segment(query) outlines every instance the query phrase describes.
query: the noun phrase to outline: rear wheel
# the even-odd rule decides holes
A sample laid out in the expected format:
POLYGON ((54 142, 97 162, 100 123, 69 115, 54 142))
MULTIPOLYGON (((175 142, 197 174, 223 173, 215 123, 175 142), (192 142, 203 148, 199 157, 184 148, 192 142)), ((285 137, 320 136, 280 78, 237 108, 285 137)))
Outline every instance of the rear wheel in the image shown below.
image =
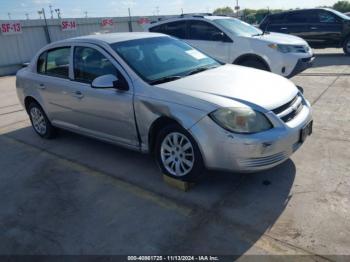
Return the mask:
POLYGON ((162 129, 159 133, 157 137, 155 152, 157 162, 164 174, 179 180, 194 182, 199 178, 204 167, 201 154, 196 142, 186 130, 176 124, 172 124, 162 129))
POLYGON ((260 61, 256 59, 247 59, 238 63, 238 65, 249 67, 266 71, 270 71, 266 64, 261 61, 260 61))
POLYGON ((344 42, 343 48, 344 52, 346 55, 350 55, 350 35, 344 42))
POLYGON ((32 125, 32 126, 36 133, 41 137, 49 139, 54 137, 56 133, 55 129, 51 124, 45 113, 39 104, 35 102, 33 102, 29 105, 28 110, 29 115, 32 125))

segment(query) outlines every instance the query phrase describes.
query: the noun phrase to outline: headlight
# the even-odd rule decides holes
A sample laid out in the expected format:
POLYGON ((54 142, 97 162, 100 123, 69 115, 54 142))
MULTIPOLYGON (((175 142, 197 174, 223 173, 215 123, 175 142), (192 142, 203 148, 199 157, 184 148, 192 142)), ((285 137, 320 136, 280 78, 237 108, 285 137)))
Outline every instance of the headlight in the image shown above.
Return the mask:
POLYGON ((301 45, 295 45, 277 44, 269 44, 268 46, 271 48, 283 53, 306 53, 311 49, 307 46, 301 45))
POLYGON ((219 125, 223 128, 230 131, 238 133, 255 133, 264 131, 272 128, 270 121, 261 113, 252 109, 248 108, 222 108, 217 110, 210 114, 211 118, 219 125))

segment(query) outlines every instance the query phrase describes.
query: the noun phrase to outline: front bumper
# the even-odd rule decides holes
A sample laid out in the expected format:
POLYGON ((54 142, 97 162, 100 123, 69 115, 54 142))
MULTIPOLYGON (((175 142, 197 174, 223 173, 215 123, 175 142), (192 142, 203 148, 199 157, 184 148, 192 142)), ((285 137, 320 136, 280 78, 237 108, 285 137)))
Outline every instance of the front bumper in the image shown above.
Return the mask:
POLYGON ((202 153, 205 164, 208 169, 212 169, 225 170, 239 172, 254 172, 268 169, 278 165, 288 159, 303 144, 300 141, 300 133, 302 128, 312 121, 311 106, 307 103, 296 117, 288 123, 284 123, 280 118, 276 120, 277 116, 272 112, 267 113, 267 116, 274 119, 277 123, 273 129, 261 133, 246 135, 232 133, 221 128, 208 117, 204 118, 189 130, 197 142, 202 153))
POLYGON ((290 78, 300 73, 313 66, 313 62, 315 58, 315 56, 310 56, 312 57, 304 58, 299 59, 296 65, 293 70, 287 77, 288 78, 290 78))

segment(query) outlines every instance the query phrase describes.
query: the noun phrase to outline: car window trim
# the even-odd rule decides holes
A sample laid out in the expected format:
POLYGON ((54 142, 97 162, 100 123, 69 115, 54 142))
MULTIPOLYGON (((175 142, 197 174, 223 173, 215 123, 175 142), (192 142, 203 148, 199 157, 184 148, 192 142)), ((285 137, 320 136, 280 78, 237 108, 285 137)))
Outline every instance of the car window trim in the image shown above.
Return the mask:
POLYGON ((47 50, 46 50, 41 53, 40 54, 37 59, 36 64, 36 73, 42 75, 46 75, 47 65, 47 50), (45 55, 45 61, 44 70, 44 74, 43 72, 39 72, 38 67, 39 66, 38 62, 40 58, 44 53, 45 55))
POLYGON ((74 58, 75 50, 77 47, 81 47, 90 48, 95 50, 100 53, 113 65, 116 70, 118 74, 118 78, 120 76, 124 79, 121 81, 125 81, 128 84, 129 88, 132 86, 130 77, 126 72, 125 74, 125 69, 122 66, 113 55, 112 55, 102 46, 95 43, 86 42, 82 43, 76 43, 72 45, 72 77, 71 81, 79 83, 90 86, 91 88, 92 82, 91 83, 87 81, 82 81, 75 79, 74 68, 74 58), (119 65, 120 69, 116 66, 115 65, 111 60, 115 61, 118 65, 119 65), (96 48, 99 48, 104 52, 108 55, 107 56, 104 54, 99 50, 96 48))
MULTIPOLYGON (((71 53, 71 49, 72 47, 71 45, 67 46, 65 45, 63 46, 56 47, 49 49, 48 49, 44 51, 39 55, 37 60, 36 63, 36 73, 40 75, 44 75, 45 76, 58 78, 63 79, 70 79, 69 73, 70 69, 70 62, 69 62, 68 77, 65 77, 60 75, 48 74, 47 71, 47 62, 48 54, 50 51, 54 51, 60 49, 69 48, 71 53), (45 62, 45 73, 39 73, 38 70, 38 61, 41 55, 43 54, 46 53, 45 62)), ((70 53, 69 57, 70 58, 70 55, 71 55, 70 53)), ((71 60, 69 58, 69 61, 71 60)))

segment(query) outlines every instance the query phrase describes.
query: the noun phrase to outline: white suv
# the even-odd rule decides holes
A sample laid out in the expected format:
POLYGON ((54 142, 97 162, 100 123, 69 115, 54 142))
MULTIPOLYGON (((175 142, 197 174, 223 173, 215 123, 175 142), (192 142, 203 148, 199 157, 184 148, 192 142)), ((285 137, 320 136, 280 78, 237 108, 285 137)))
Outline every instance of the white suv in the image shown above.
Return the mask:
POLYGON ((182 15, 182 16, 150 24, 146 30, 171 35, 184 40, 188 43, 220 61, 226 63, 230 63, 257 68, 275 73, 289 78, 299 73, 312 66, 314 58, 312 50, 307 43, 301 38, 285 34, 265 32, 238 19, 223 16, 201 15, 182 15))

